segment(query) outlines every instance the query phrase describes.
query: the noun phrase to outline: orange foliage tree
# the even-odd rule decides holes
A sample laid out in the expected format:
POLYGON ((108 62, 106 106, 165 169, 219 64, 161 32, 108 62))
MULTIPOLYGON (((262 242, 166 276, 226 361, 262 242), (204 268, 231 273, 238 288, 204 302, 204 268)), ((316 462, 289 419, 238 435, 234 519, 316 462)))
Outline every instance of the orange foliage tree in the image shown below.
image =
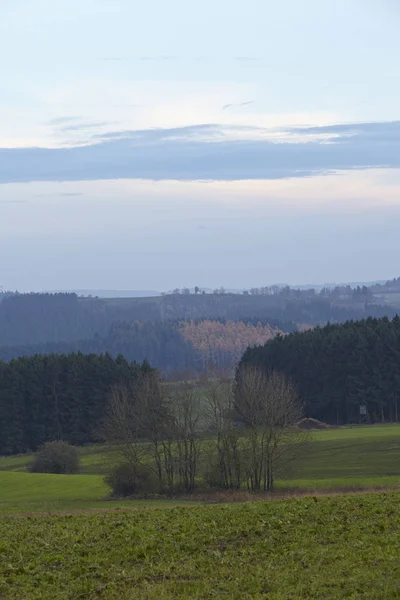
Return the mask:
POLYGON ((190 342, 198 354, 201 365, 204 369, 229 367, 238 362, 247 348, 251 346, 262 345, 277 335, 280 331, 268 325, 246 323, 233 321, 222 323, 218 321, 205 320, 199 322, 189 321, 182 324, 182 333, 185 341, 190 342))

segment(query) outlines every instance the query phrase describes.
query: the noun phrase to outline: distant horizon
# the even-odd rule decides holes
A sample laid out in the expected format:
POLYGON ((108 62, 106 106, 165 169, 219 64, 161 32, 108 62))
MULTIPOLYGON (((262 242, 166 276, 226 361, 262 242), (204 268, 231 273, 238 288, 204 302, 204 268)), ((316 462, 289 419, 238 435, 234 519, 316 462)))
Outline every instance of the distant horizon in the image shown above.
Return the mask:
MULTIPOLYGON (((0 292, 19 293, 23 294, 36 293, 47 293, 51 294, 64 293, 74 293, 78 295, 87 296, 91 295, 106 298, 118 297, 123 298, 144 297, 156 297, 170 294, 176 289, 182 290, 189 289, 191 293, 194 293, 195 287, 184 286, 180 287, 176 286, 167 290, 147 290, 123 288, 108 289, 104 288, 83 288, 37 289, 27 290, 17 289, 15 290, 7 289, 2 285, 0 292)), ((198 286, 199 290, 211 294, 216 290, 224 289, 226 293, 240 294, 244 291, 266 287, 271 287, 275 286, 282 287, 288 286, 293 289, 314 289, 319 290, 325 288, 331 288, 345 286, 357 287, 358 286, 372 286, 378 284, 383 284, 397 278, 397 276, 386 279, 380 279, 364 281, 325 282, 321 284, 293 284, 285 282, 246 287, 230 288, 223 286, 216 288, 204 287, 198 286)))

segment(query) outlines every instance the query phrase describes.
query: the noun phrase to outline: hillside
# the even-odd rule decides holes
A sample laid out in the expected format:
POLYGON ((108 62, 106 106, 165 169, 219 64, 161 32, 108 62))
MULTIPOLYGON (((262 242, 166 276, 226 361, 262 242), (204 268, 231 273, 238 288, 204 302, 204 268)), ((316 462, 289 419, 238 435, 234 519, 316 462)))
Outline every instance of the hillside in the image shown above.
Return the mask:
POLYGON ((339 323, 368 316, 378 317, 395 315, 400 302, 400 288, 399 279, 383 284, 376 284, 371 287, 351 287, 324 288, 318 291, 311 289, 294 289, 276 286, 254 289, 241 293, 226 293, 223 289, 210 293, 192 293, 188 290, 177 290, 172 294, 142 298, 106 298, 84 297, 69 293, 45 294, 0 294, 0 361, 37 353, 44 354, 73 352, 123 354, 130 361, 150 360, 152 364, 168 374, 212 366, 232 367, 246 347, 264 342, 278 332, 287 333, 329 323, 339 323), (236 331, 221 354, 222 346, 215 336, 213 345, 209 334, 206 351, 197 334, 191 340, 186 333, 193 330, 192 322, 204 332, 218 329, 220 323, 225 329, 222 337, 226 339, 227 330, 236 331), (265 335, 260 337, 252 328, 264 327, 265 335))

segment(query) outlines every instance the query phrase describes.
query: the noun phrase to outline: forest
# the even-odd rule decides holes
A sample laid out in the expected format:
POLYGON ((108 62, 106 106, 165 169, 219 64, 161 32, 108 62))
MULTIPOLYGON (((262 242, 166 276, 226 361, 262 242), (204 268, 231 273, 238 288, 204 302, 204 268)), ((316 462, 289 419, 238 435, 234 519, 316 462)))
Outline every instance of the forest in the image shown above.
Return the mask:
POLYGON ((241 364, 260 367, 266 372, 277 371, 286 375, 293 384, 303 402, 306 416, 318 419, 333 424, 344 424, 348 423, 398 421, 400 416, 400 318, 397 316, 391 320, 387 317, 380 319, 369 318, 355 322, 351 321, 343 324, 332 324, 300 333, 296 332, 285 336, 278 336, 261 347, 249 348, 244 355, 241 364), (360 406, 366 406, 366 415, 360 415, 360 406))
POLYGON ((108 353, 114 357, 122 355, 130 362, 141 362, 145 359, 169 377, 191 377, 202 371, 210 373, 223 370, 231 372, 248 346, 263 344, 276 335, 285 331, 283 323, 280 329, 278 321, 273 327, 268 323, 261 323, 258 319, 242 321, 227 321, 221 320, 146 322, 117 322, 111 325, 109 332, 104 336, 96 335, 91 339, 62 342, 50 342, 32 345, 11 347, 0 345, 0 360, 7 361, 15 358, 37 354, 67 354, 76 352, 100 354, 108 353))
MULTIPOLYGON (((267 376, 279 372, 293 385, 306 416, 335 425, 350 423, 400 421, 400 317, 376 319, 370 317, 361 321, 327 325, 302 332, 293 332, 285 335, 271 331, 267 326, 239 323, 239 338, 230 334, 234 323, 204 322, 184 324, 183 334, 179 334, 182 345, 182 364, 185 356, 185 344, 199 348, 199 360, 214 360, 207 342, 207 335, 213 340, 219 356, 241 353, 249 334, 243 331, 249 327, 255 344, 246 350, 238 367, 236 381, 243 367, 258 368, 267 376), (366 406, 366 415, 360 415, 360 406, 366 406), (238 344, 228 351, 232 338, 238 344), (259 345, 260 340, 267 339, 266 343, 259 345)), ((36 355, 0 363, 0 454, 18 453, 36 449, 45 441, 53 439, 65 439, 74 444, 83 444, 96 441, 94 431, 116 386, 130 386, 141 374, 156 371, 146 362, 140 365, 120 355, 114 358, 109 354, 79 353, 36 355)), ((151 332, 144 326, 135 325, 139 328, 144 327, 143 339, 151 340, 151 332)))
POLYGON ((139 374, 151 371, 150 366, 144 362, 141 366, 129 363, 121 356, 114 359, 109 355, 98 356, 94 355, 72 354, 64 355, 36 356, 14 360, 8 363, 0 362, 0 454, 12 454, 35 450, 45 441, 63 439, 75 444, 83 444, 96 441, 95 432, 96 427, 103 416, 112 390, 114 386, 130 383, 138 378, 139 374))
POLYGON ((110 353, 114 358, 122 353, 127 360, 141 362, 146 359, 168 376, 202 370, 232 369, 247 347, 264 343, 279 333, 289 333, 311 327, 367 317, 395 316, 397 308, 390 302, 398 296, 399 280, 394 280, 384 285, 325 288, 318 291, 314 289, 293 289, 288 286, 273 286, 253 289, 239 293, 228 293, 222 288, 211 293, 201 292, 197 287, 192 294, 187 288, 157 297, 143 298, 112 298, 80 297, 73 293, 41 294, 0 293, 0 360, 5 361, 32 354, 110 353))

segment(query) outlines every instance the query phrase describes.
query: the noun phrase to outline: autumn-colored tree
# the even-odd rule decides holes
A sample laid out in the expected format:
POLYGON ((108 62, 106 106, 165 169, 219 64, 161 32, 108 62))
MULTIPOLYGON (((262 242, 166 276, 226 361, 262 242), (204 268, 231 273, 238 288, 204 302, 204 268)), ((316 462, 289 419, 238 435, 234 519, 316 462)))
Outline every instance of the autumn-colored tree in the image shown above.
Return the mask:
POLYGON ((199 355, 200 365, 203 369, 217 369, 232 365, 238 362, 247 348, 264 344, 281 332, 266 325, 232 321, 228 321, 224 323, 218 321, 205 320, 198 322, 191 321, 183 323, 182 332, 185 341, 190 342, 199 355))

